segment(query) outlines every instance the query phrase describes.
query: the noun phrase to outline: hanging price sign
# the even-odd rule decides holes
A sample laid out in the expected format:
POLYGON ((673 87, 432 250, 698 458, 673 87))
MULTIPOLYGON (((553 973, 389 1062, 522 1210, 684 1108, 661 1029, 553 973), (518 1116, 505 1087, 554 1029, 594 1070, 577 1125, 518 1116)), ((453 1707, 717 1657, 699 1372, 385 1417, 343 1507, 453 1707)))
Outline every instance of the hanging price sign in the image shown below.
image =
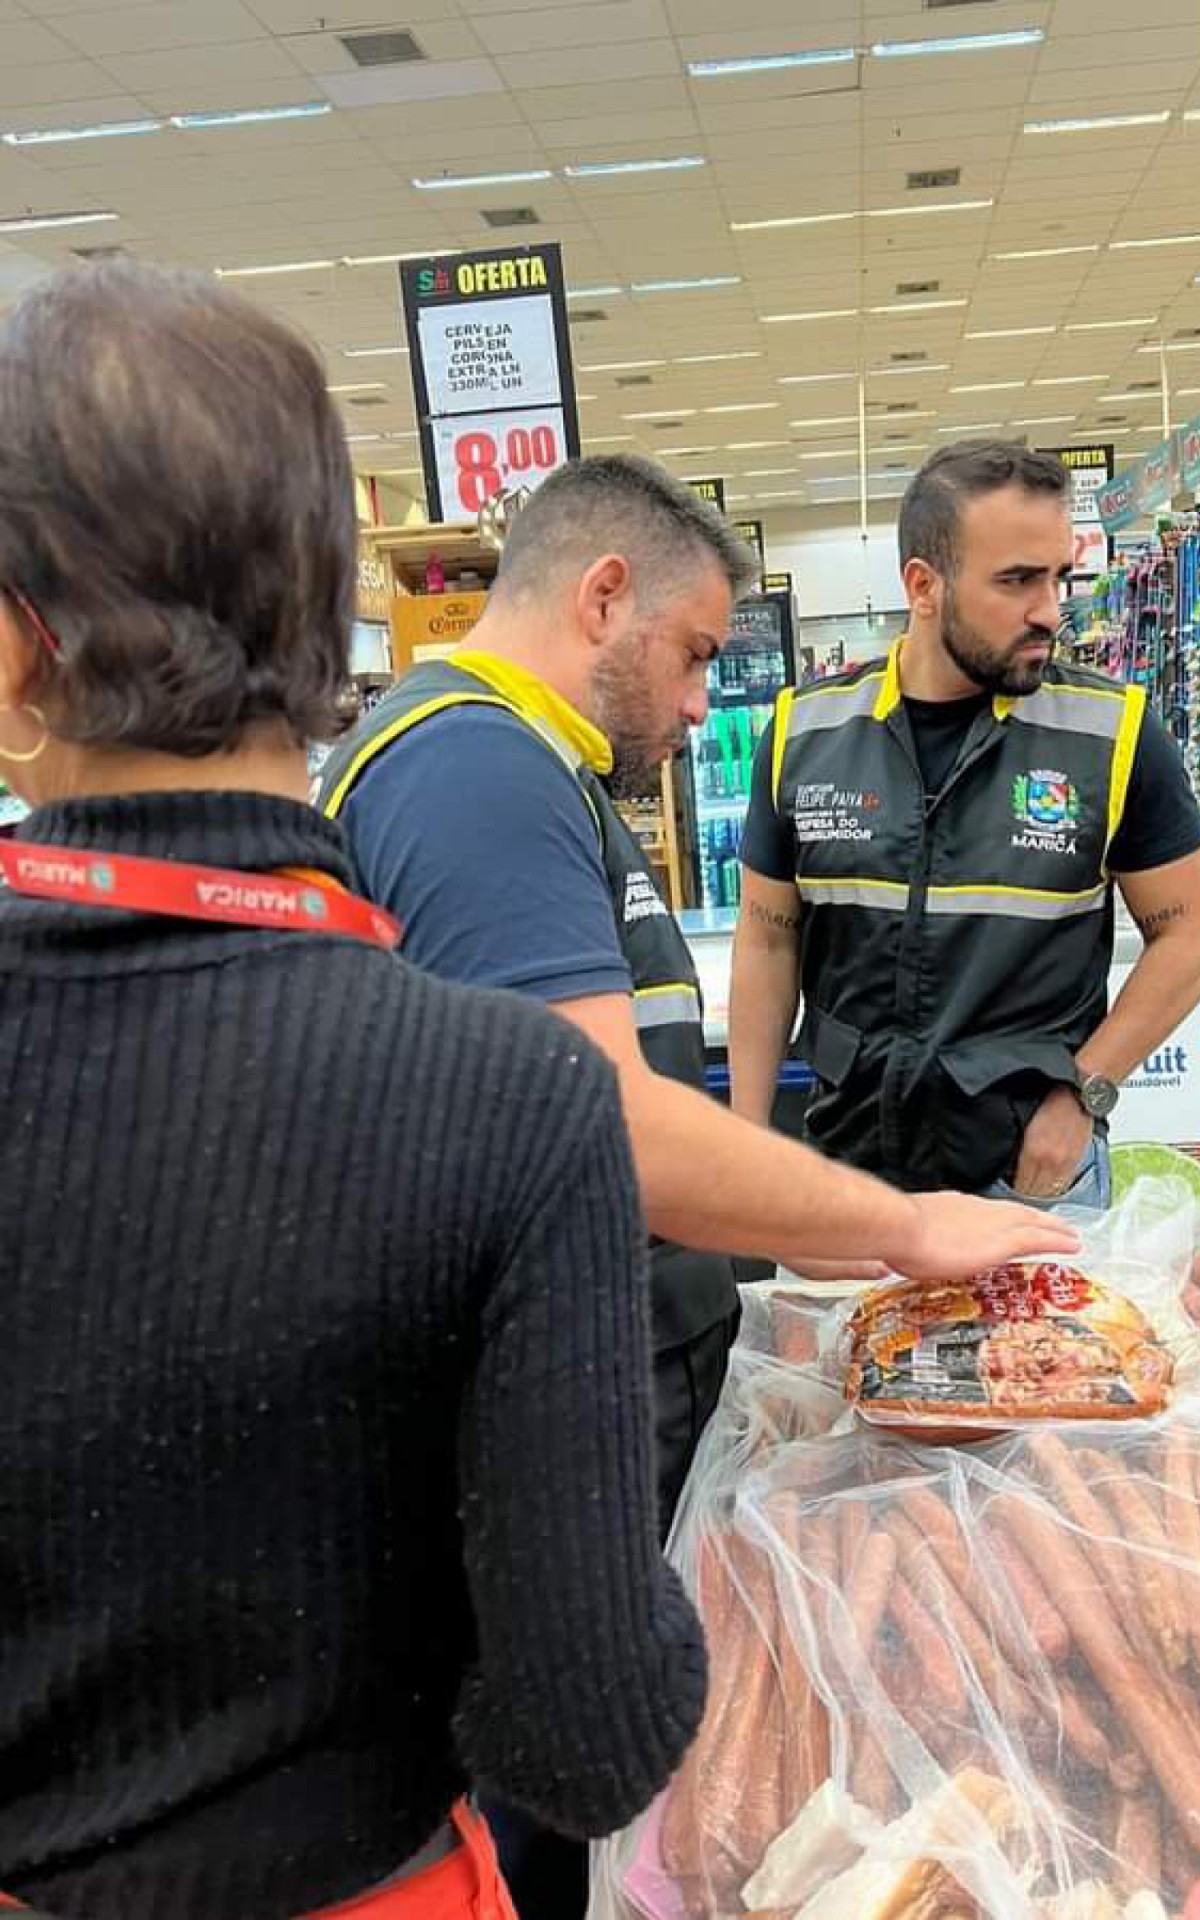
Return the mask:
POLYGON ((560 252, 555 244, 540 247, 401 263, 401 283, 419 416, 430 519, 473 519, 499 492, 519 486, 533 488, 580 450, 560 252))

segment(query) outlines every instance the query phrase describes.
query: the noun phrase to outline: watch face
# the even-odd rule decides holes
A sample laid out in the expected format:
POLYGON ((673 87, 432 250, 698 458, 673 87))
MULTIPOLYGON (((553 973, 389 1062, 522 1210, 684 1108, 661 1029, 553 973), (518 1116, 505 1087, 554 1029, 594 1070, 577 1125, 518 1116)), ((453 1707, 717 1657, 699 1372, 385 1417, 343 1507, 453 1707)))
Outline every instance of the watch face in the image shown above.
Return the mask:
POLYGON ((1086 1112, 1096 1119, 1106 1118, 1116 1106, 1119 1096, 1119 1089, 1115 1083, 1098 1075, 1085 1079, 1080 1090, 1081 1100, 1086 1112))

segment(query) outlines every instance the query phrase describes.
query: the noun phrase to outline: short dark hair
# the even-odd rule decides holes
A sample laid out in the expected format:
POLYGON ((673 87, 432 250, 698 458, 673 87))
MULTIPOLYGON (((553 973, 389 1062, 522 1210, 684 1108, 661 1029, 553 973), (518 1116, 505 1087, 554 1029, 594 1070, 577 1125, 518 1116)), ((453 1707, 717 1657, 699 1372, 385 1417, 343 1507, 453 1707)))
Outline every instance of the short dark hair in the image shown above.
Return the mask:
POLYGON ((114 261, 57 274, 24 298, 0 329, 0 592, 26 597, 59 642, 56 654, 45 651, 36 695, 60 738, 195 756, 234 746, 250 723, 282 719, 300 741, 334 732, 338 692, 347 682, 355 586, 356 532, 353 480, 345 438, 317 355, 295 332, 206 275, 114 261))
POLYGON ((647 606, 676 590, 683 576, 706 558, 723 572, 736 598, 742 596, 759 578, 758 560, 717 508, 650 460, 632 455, 592 456, 571 463, 552 474, 515 518, 506 540, 498 572, 498 589, 518 594, 539 590, 548 578, 583 572, 606 553, 617 553, 629 561, 636 595, 647 606))
POLYGON ((926 460, 906 490, 899 515, 900 566, 915 558, 922 559, 947 578, 956 572, 959 558, 960 504, 1014 484, 1028 492, 1066 497, 1069 481, 1065 467, 1055 454, 1028 449, 1022 442, 977 439, 960 441, 939 449, 926 460))

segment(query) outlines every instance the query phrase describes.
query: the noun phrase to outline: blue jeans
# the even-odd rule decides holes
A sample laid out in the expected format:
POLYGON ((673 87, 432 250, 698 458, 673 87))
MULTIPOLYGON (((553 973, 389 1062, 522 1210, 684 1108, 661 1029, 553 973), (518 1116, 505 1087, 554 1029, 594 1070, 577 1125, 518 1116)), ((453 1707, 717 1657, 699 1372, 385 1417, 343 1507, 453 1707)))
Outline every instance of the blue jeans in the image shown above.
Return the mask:
POLYGON ((1111 1204, 1112 1186, 1109 1142, 1106 1131, 1097 1130, 1071 1183, 1063 1193, 1051 1197, 1029 1196, 1016 1193, 1010 1184, 1002 1180, 996 1182, 986 1190, 985 1196, 1013 1200, 1047 1211, 1053 1211, 1061 1207, 1080 1208, 1105 1212, 1111 1204))

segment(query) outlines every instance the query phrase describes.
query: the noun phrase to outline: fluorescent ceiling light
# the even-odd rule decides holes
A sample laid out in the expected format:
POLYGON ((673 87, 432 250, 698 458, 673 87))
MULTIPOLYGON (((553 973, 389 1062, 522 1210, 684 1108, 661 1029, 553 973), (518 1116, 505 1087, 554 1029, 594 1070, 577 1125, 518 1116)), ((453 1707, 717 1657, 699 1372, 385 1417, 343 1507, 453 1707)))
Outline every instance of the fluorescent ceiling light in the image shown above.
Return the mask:
POLYGON ((381 433, 357 433, 346 435, 347 444, 353 444, 382 441, 384 437, 381 433))
POLYGON ((1157 324, 1158 315, 1146 317, 1067 323, 1065 328, 1066 332, 1118 330, 1129 328, 1144 328, 1157 324))
POLYGON ((420 467, 410 468, 401 469, 393 468, 385 468, 376 470, 380 477, 418 477, 423 473, 420 467))
POLYGON ((165 125, 162 120, 143 119, 129 121, 39 130, 5 132, 2 137, 4 143, 13 147, 46 145, 105 138, 139 135, 162 131, 165 125))
POLYGON ((919 374, 939 374, 950 370, 948 363, 915 363, 911 365, 882 367, 867 370, 867 378, 896 377, 919 374))
POLYGON ((707 165, 706 158, 699 156, 680 156, 666 159, 581 163, 565 167, 563 171, 566 178, 591 178, 621 175, 697 169, 707 165))
POLYGON ((693 417, 698 410, 694 408, 670 408, 646 410, 623 414, 622 417, 627 421, 647 421, 693 417))
MULTIPOLYGON (((914 443, 892 442, 876 443, 872 449, 873 455, 877 457, 887 454, 903 452, 924 451, 927 442, 914 443)), ((826 456, 810 455, 805 455, 801 458, 818 458, 826 456)))
POLYGON ((782 376, 778 378, 777 384, 820 384, 847 379, 856 380, 859 376, 855 370, 847 372, 835 372, 794 376, 782 376))
POLYGON ((730 222, 730 230, 736 232, 750 232, 834 224, 854 221, 862 216, 857 210, 802 216, 785 216, 730 222))
POLYGON ((667 364, 665 360, 653 359, 610 363, 594 363, 580 366, 579 371, 583 373, 596 373, 640 370, 663 367, 667 364))
POLYGON ((17 232, 95 224, 115 221, 120 217, 115 211, 81 212, 41 215, 26 215, 0 218, 0 232, 17 232))
MULTIPOLYGON (((1166 353, 1179 353, 1200 351, 1200 340, 1164 343, 1166 353)), ((1135 350, 1140 354, 1152 354, 1156 355, 1161 351, 1158 343, 1153 344, 1141 346, 1135 350)))
POLYGON ((1147 389, 1117 391, 1099 397, 1097 404, 1103 406, 1125 402, 1146 401, 1161 405, 1162 391, 1158 385, 1147 389))
POLYGON ((658 455, 672 457, 692 457, 720 451, 715 445, 690 445, 677 447, 661 447, 657 449, 658 455))
POLYGON ((607 298, 620 296, 624 290, 621 286, 613 284, 588 287, 572 287, 567 289, 567 299, 588 298, 607 298))
POLYGON ((762 357, 761 350, 744 350, 680 356, 676 356, 674 363, 678 365, 694 365, 724 362, 742 361, 752 358, 762 357))
POLYGON ((637 282, 631 283, 631 292, 635 294, 648 294, 724 288, 742 284, 742 277, 738 275, 720 275, 689 279, 637 282))
POLYGON ((1101 249, 1099 243, 1082 243, 1054 247, 999 251, 989 257, 996 261, 1019 261, 1098 253, 1101 249))
POLYGON ((1025 380, 1013 380, 952 385, 949 391, 956 394, 962 393, 966 394, 993 391, 1021 389, 1026 385, 1025 380))
POLYGON ((770 477, 793 477, 800 478, 791 467, 784 469, 764 469, 746 470, 744 477, 748 479, 770 477))
POLYGON ((346 348, 342 350, 344 357, 353 358, 397 356, 408 356, 410 351, 407 346, 397 345, 346 348))
POLYGON ((199 112, 170 116, 170 124, 181 130, 197 130, 321 117, 333 111, 329 101, 310 101, 287 106, 255 108, 242 110, 199 112))
POLYGON ((798 458, 802 461, 821 461, 834 459, 853 458, 855 453, 855 448, 842 448, 839 449, 801 453, 798 458))
POLYGON ((982 423, 955 423, 940 427, 936 430, 939 435, 956 436, 993 432, 1003 430, 1004 422, 984 422, 982 423))
POLYGON ((596 435, 588 434, 587 439, 589 445, 614 444, 629 444, 634 441, 635 436, 620 434, 596 435))
POLYGON ((425 178, 412 178, 411 185, 418 190, 436 191, 483 186, 525 183, 553 179, 551 169, 530 169, 507 172, 425 178))
POLYGON ((269 264, 242 266, 231 268, 219 267, 215 269, 216 277, 229 278, 280 275, 331 269, 336 267, 337 262, 331 258, 269 264))
POLYGON ((792 428, 801 429, 816 428, 852 424, 856 422, 858 415, 848 416, 824 416, 790 421, 788 425, 792 428))
POLYGON ((860 219, 942 214, 991 209, 994 205, 994 199, 985 199, 943 203, 926 203, 900 207, 874 208, 799 216, 783 216, 752 220, 730 222, 730 230, 738 232, 762 231, 842 223, 860 219))
POLYGON ((1027 29, 902 42, 879 42, 872 45, 870 52, 877 58, 895 58, 1002 50, 1041 44, 1045 38, 1044 29, 1033 27, 1027 29))
POLYGON ((1073 384, 1106 384, 1111 376, 1104 374, 1045 376, 1034 379, 1032 383, 1035 387, 1052 386, 1063 386, 1073 384))
POLYGON ((726 451, 734 452, 739 451, 758 451, 789 445, 788 440, 771 439, 727 444, 726 451))
POLYGON ((796 500, 796 490, 790 489, 788 490, 776 490, 758 491, 753 497, 760 501, 781 500, 796 500))
POLYGON ((362 382, 355 383, 332 385, 327 388, 328 393, 336 395, 386 390, 386 382, 362 382))
POLYGON ((395 252, 365 256, 344 256, 339 264, 348 267, 357 268, 397 264, 405 261, 454 258, 460 257, 464 250, 439 248, 404 252, 395 252))
POLYGON ((985 340, 1052 335, 1058 331, 1054 324, 974 331, 967 332, 963 337, 967 340, 985 340))
POLYGON ((1145 238, 1128 239, 1109 242, 1110 250, 1128 250, 1180 245, 1200 245, 1200 234, 1190 233, 1145 238))
POLYGON ((797 322, 817 322, 858 317, 859 309, 845 309, 819 310, 762 315, 763 324, 779 324, 797 322))
POLYGON ((1074 422, 1077 417, 1075 414, 1067 416, 1044 416, 1014 420, 1011 424, 1015 427, 1030 427, 1069 424, 1074 422))
POLYGON ((870 315, 890 315, 940 310, 961 309, 969 304, 967 297, 946 299, 888 303, 871 307, 867 310, 870 315))
POLYGON ((689 61, 686 68, 690 78, 708 78, 851 62, 859 57, 856 47, 825 48, 766 55, 707 60, 689 61))
POLYGON ((978 211, 991 209, 995 203, 993 198, 941 203, 921 203, 897 207, 864 209, 864 218, 887 218, 917 215, 950 214, 968 211, 978 211))
POLYGON ((1107 130, 1149 125, 1164 125, 1171 117, 1169 108, 1160 111, 1026 122, 1023 129, 1026 134, 1038 135, 1107 130))
MULTIPOLYGON (((936 417, 936 409, 919 409, 905 410, 903 420, 900 424, 906 427, 909 421, 920 419, 931 419, 936 417)), ((877 426, 881 423, 885 423, 891 418, 895 418, 885 411, 881 413, 877 411, 871 415, 869 424, 877 426)), ((876 402, 871 404, 877 408, 880 404, 876 402)))
POLYGON ((782 403, 778 402, 757 402, 755 403, 740 403, 724 404, 705 408, 704 412, 711 415, 724 414, 744 413, 777 409, 782 403))

